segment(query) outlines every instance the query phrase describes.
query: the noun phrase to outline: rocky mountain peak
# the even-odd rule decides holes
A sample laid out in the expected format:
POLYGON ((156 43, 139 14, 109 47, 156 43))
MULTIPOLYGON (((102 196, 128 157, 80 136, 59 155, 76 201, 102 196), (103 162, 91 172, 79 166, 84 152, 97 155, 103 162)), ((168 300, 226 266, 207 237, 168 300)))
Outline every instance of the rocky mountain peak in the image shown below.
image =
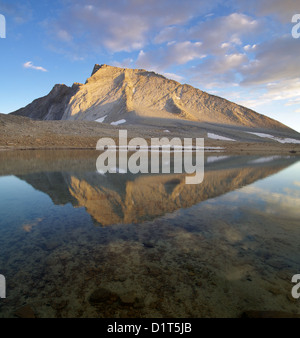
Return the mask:
POLYGON ((110 66, 105 64, 100 64, 102 65, 98 64, 95 64, 95 65, 92 72, 91 76, 93 76, 98 70, 102 68, 102 69, 105 68, 109 68, 107 67, 114 68, 110 66))
POLYGON ((95 121, 112 124, 121 120, 126 124, 139 125, 151 124, 166 125, 171 123, 176 124, 186 121, 197 123, 207 123, 220 125, 289 131, 289 128, 278 122, 254 111, 217 96, 211 95, 189 85, 183 85, 173 80, 168 79, 161 75, 141 69, 120 68, 104 64, 95 64, 90 78, 88 78, 85 84, 74 83, 71 88, 62 84, 56 85, 48 95, 35 101, 26 107, 11 114, 30 117, 36 119, 47 120, 51 119, 95 121))

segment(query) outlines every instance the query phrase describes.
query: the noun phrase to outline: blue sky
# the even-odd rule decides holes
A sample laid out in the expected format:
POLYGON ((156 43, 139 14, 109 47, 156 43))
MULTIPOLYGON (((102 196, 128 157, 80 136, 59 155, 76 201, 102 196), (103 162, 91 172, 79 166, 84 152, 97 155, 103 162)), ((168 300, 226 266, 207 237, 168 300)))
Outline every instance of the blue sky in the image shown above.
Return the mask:
POLYGON ((190 84, 209 93, 223 97, 280 121, 300 132, 300 38, 294 39, 291 32, 296 23, 292 23, 293 14, 300 13, 300 0, 230 0, 225 2, 218 0, 118 0, 110 1, 58 0, 48 1, 38 0, 27 1, 16 0, 12 1, 0 0, 0 13, 6 17, 6 39, 0 39, 0 112, 8 113, 26 105, 36 98, 46 95, 56 83, 64 83, 71 86, 73 82, 84 82, 90 75, 95 63, 134 68, 142 68, 155 71, 180 82, 190 84))

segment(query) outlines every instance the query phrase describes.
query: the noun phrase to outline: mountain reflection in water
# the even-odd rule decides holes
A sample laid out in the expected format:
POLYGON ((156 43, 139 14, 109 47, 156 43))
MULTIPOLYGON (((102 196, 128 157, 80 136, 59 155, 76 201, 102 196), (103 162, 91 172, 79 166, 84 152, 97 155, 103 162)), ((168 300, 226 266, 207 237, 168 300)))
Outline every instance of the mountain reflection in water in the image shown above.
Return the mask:
POLYGON ((178 317, 239 317, 245 311, 282 311, 299 315, 298 301, 291 297, 291 277, 299 272, 300 214, 300 164, 296 157, 269 156, 265 157, 206 154, 204 181, 198 185, 185 185, 185 174, 111 174, 101 175, 96 172, 97 151, 28 151, 0 152, 0 273, 7 278, 7 301, 0 300, 0 317, 13 317, 23 312, 19 309, 26 305, 39 317, 178 317))
POLYGON ((87 212, 91 215, 96 224, 104 226, 119 224, 138 223, 155 218, 182 208, 188 208, 195 204, 221 195, 249 184, 273 174, 281 170, 296 160, 290 157, 280 158, 272 157, 259 161, 260 157, 247 157, 246 162, 243 156, 207 156, 205 166, 205 177, 203 183, 196 185, 185 185, 185 174, 139 174, 135 175, 129 174, 110 174, 102 175, 97 172, 95 166, 97 153, 89 151, 74 151, 69 153, 67 158, 56 152, 52 152, 53 163, 49 164, 49 168, 45 168, 46 163, 43 163, 44 167, 38 170, 45 153, 36 152, 35 156, 30 161, 30 168, 27 168, 28 174, 16 174, 19 178, 29 183, 32 187, 49 195, 53 202, 58 205, 70 203, 75 207, 85 207, 87 212), (58 156, 58 160, 61 170, 56 165, 54 156, 58 156), (74 162, 76 158, 80 159, 74 162))

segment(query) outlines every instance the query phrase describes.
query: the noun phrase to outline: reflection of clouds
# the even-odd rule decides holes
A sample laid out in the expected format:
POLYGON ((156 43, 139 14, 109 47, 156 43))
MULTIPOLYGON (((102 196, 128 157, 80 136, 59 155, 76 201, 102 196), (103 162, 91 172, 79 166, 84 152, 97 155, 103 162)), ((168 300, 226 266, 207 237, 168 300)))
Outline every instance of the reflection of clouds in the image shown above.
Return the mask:
POLYGON ((227 228, 224 230, 224 234, 227 240, 232 243, 235 243, 243 240, 243 234, 242 236, 241 232, 236 229, 232 228, 227 228))
POLYGON ((240 193, 250 195, 257 195, 262 194, 260 193, 264 191, 264 190, 260 188, 253 185, 252 186, 248 186, 244 187, 240 190, 240 193))
POLYGON ((30 232, 34 226, 36 226, 40 223, 41 223, 43 219, 41 218, 37 218, 35 221, 28 223, 22 225, 23 230, 26 232, 30 232))
POLYGON ((247 275, 253 275, 255 274, 255 270, 254 267, 248 264, 243 265, 233 266, 228 267, 227 265, 227 269, 225 273, 225 276, 228 281, 235 281, 244 279, 247 275))
POLYGON ((300 190, 291 188, 286 188, 283 190, 287 193, 286 194, 292 197, 298 198, 300 194, 300 190))
POLYGON ((298 181, 294 181, 293 184, 299 187, 300 187, 300 182, 298 181))
MULTIPOLYGON (((232 192, 229 192, 224 194, 224 195, 219 196, 215 196, 215 197, 204 202, 207 204, 207 208, 209 205, 213 205, 213 208, 217 208, 215 207, 221 203, 222 201, 226 203, 229 201, 232 202, 236 202, 240 200, 240 196, 237 190, 232 192)), ((236 206, 234 205, 228 205, 228 208, 235 209, 236 209, 236 206)))
POLYGON ((240 191, 240 194, 246 194, 249 198, 249 194, 256 198, 254 199, 259 199, 266 203, 264 211, 271 214, 277 214, 284 215, 288 214, 289 216, 296 217, 296 216, 300 217, 300 190, 290 189, 292 188, 286 188, 281 192, 274 192, 268 191, 258 187, 252 186, 248 186, 250 187, 246 187, 240 191))

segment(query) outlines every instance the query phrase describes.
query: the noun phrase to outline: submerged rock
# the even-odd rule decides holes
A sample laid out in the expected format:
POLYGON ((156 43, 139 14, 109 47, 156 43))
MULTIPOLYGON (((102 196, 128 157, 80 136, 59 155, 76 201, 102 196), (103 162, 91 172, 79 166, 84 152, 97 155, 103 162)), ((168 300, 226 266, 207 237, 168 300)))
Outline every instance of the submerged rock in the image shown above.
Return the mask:
POLYGON ((55 249, 60 246, 60 243, 57 241, 53 241, 55 240, 48 242, 47 241, 46 246, 45 244, 47 250, 51 251, 55 249))
POLYGON ((15 313, 16 316, 20 318, 36 318, 33 310, 29 305, 25 305, 18 309, 17 310, 15 313))
POLYGON ((118 296, 114 293, 104 288, 98 288, 91 294, 89 298, 89 302, 93 305, 105 302, 112 300, 117 300, 118 298, 118 296))
POLYGON ((134 293, 130 292, 127 293, 120 296, 121 303, 125 305, 133 305, 135 302, 137 298, 136 297, 134 293))
POLYGON ((143 246, 146 248, 154 248, 154 245, 150 242, 143 242, 143 246))

